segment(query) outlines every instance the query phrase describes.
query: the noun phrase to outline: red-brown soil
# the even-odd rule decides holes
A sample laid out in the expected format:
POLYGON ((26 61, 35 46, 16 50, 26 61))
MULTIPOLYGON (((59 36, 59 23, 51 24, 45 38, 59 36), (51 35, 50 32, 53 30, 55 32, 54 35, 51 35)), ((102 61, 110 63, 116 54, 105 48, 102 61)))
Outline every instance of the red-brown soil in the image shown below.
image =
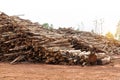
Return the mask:
POLYGON ((107 65, 101 66, 96 65, 98 66, 84 66, 86 67, 76 66, 60 65, 55 65, 39 64, 25 63, 13 65, 6 63, 0 63, 0 80, 120 80, 120 60, 115 60, 117 61, 113 61, 115 62, 107 65))

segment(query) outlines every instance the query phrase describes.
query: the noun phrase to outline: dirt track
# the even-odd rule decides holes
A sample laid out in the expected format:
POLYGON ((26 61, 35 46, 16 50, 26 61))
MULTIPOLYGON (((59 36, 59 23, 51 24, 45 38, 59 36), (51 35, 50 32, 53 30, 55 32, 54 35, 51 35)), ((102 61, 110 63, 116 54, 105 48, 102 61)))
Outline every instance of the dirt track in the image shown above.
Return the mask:
POLYGON ((26 63, 14 65, 11 65, 7 63, 0 63, 0 80, 120 80, 120 63, 118 63, 118 60, 113 66, 113 64, 102 66, 89 66, 85 67, 77 66, 70 66, 58 65, 54 65, 38 64, 34 64, 26 63))

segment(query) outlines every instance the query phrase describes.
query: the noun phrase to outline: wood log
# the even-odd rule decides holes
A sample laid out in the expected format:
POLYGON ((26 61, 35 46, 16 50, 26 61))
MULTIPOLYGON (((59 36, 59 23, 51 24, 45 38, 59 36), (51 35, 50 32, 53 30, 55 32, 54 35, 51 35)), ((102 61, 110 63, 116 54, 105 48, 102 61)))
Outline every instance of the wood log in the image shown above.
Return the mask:
POLYGON ((21 45, 23 46, 17 46, 14 48, 13 49, 9 49, 9 51, 16 51, 24 49, 28 46, 25 45, 21 45))
POLYGON ((6 56, 10 57, 18 55, 20 55, 20 53, 10 53, 8 54, 3 54, 4 57, 8 57, 6 56))
POLYGON ((14 64, 16 62, 24 59, 25 55, 21 55, 19 56, 12 61, 11 60, 10 64, 14 64))

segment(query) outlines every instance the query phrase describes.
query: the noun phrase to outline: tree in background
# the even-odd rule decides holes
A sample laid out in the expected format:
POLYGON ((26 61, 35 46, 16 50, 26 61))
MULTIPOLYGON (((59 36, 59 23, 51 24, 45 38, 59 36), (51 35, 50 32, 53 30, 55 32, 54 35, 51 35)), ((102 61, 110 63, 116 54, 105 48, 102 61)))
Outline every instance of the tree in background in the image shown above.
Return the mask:
POLYGON ((119 41, 120 39, 120 20, 117 25, 115 36, 119 41))
POLYGON ((94 33, 94 30, 92 28, 91 32, 94 33))
POLYGON ((107 38, 111 38, 114 39, 114 37, 112 33, 110 32, 109 32, 105 35, 107 38))
POLYGON ((104 19, 101 18, 100 21, 100 34, 103 34, 103 27, 104 19))
POLYGON ((80 24, 78 24, 77 31, 83 31, 84 29, 84 24, 82 20, 80 24))
POLYGON ((97 19, 93 21, 94 23, 95 28, 94 31, 95 33, 100 34, 102 35, 103 33, 103 27, 104 19, 102 17, 101 19, 97 19))
POLYGON ((44 27, 44 28, 52 30, 53 28, 53 24, 48 25, 50 24, 47 23, 45 23, 41 25, 44 27))

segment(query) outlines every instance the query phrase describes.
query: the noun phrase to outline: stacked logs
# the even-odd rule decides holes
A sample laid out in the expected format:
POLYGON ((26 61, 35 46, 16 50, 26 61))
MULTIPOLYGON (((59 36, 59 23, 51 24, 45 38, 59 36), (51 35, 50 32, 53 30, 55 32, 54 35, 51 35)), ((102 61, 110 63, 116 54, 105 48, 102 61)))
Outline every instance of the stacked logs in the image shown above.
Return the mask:
POLYGON ((107 38, 101 35, 98 35, 94 33, 79 31, 74 30, 71 28, 61 28, 57 30, 58 33, 63 34, 64 34, 64 36, 69 38, 70 41, 73 46, 73 48, 77 49, 81 49, 83 52, 84 50, 87 51, 92 50, 92 52, 104 52, 109 55, 119 55, 120 53, 120 41, 114 40, 116 39, 107 38))
POLYGON ((21 62, 25 61, 32 62, 44 63, 53 64, 75 65, 81 65, 98 64, 105 64, 110 62, 110 58, 108 55, 106 59, 106 52, 102 49, 100 49, 95 46, 94 47, 92 43, 90 46, 90 44, 84 41, 84 39, 79 36, 75 37, 73 36, 78 35, 79 35, 79 32, 76 32, 72 30, 67 30, 69 31, 65 33, 65 31, 61 32, 61 30, 59 31, 55 30, 51 31, 48 30, 43 28, 37 24, 32 23, 32 22, 21 19, 20 19, 17 17, 11 17, 3 13, 1 13, 0 16, 0 61, 8 61, 12 64, 16 63, 17 62, 21 62), (104 54, 104 56, 100 56, 104 54), (103 62, 104 60, 104 63, 103 62))

